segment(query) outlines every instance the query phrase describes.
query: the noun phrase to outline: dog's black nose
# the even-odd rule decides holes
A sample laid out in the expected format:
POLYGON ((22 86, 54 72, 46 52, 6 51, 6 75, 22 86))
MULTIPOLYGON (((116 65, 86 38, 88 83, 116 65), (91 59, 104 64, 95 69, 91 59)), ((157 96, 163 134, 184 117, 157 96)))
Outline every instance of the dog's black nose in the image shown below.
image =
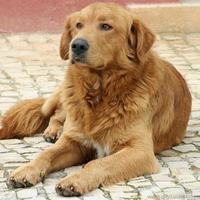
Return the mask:
POLYGON ((89 49, 89 45, 86 40, 80 39, 76 39, 76 41, 75 39, 71 45, 71 48, 72 50, 76 55, 80 55, 84 53, 89 49))

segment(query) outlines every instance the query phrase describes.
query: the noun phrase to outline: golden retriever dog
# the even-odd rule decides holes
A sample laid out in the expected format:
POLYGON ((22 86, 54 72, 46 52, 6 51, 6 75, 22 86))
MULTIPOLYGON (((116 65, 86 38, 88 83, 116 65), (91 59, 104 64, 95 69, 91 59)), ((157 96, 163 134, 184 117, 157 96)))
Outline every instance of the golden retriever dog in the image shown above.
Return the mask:
POLYGON ((48 99, 41 98, 19 102, 10 109, 2 118, 2 127, 0 131, 1 139, 33 135, 42 131, 47 141, 56 142, 53 146, 41 153, 36 159, 12 172, 9 179, 10 184, 15 188, 35 185, 51 172, 59 170, 75 165, 87 163, 82 170, 64 178, 57 183, 56 190, 62 196, 78 196, 89 192, 103 185, 105 186, 146 174, 153 174, 159 172, 159 164, 155 155, 162 151, 180 143, 185 134, 191 110, 191 96, 185 81, 178 71, 168 62, 158 57, 151 49, 156 37, 150 29, 125 8, 115 3, 93 3, 80 11, 72 14, 67 17, 60 44, 60 54, 62 59, 69 59, 70 63, 63 82, 48 99))

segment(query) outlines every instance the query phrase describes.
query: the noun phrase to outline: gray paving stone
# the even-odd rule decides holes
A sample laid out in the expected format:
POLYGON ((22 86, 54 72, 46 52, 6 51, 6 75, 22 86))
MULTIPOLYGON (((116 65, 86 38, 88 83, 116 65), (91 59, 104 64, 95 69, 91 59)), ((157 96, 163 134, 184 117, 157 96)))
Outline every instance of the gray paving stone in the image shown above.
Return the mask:
POLYGON ((173 168, 188 169, 190 167, 188 162, 186 161, 180 161, 176 162, 169 162, 167 163, 169 167, 169 168, 173 168))
POLYGON ((19 154, 30 153, 36 153, 41 152, 41 150, 37 148, 31 148, 33 147, 29 148, 17 149, 16 148, 16 152, 21 153, 19 154))
POLYGON ((4 176, 4 170, 0 170, 0 178, 3 178, 4 176))
POLYGON ((176 156, 179 154, 177 152, 172 149, 168 149, 170 150, 165 150, 160 153, 160 155, 168 157, 172 156, 176 156))
POLYGON ((199 70, 200 68, 200 64, 193 64, 191 65, 192 69, 194 69, 199 70))
POLYGON ((200 158, 200 153, 199 152, 195 153, 197 152, 190 152, 188 153, 182 154, 181 157, 186 158, 200 158))
POLYGON ((104 200, 108 199, 104 197, 104 193, 99 189, 97 189, 93 191, 88 194, 84 195, 83 194, 83 198, 82 196, 83 200, 93 200, 95 198, 97 200, 104 200))
POLYGON ((200 182, 194 182, 190 183, 184 183, 182 184, 186 189, 191 190, 199 190, 200 186, 200 182))
MULTIPOLYGON (((45 141, 42 142, 38 143, 36 141, 36 144, 33 144, 33 147, 37 148, 46 149, 54 144, 48 143, 45 141)), ((44 140, 43 137, 42 139, 44 140)))
POLYGON ((170 171, 168 167, 161 167, 160 170, 161 171, 157 174, 163 175, 161 174, 165 175, 169 175, 170 173, 170 171))
POLYGON ((163 180, 164 181, 155 181, 155 183, 158 187, 162 189, 162 190, 166 188, 172 188, 176 186, 176 184, 175 183, 171 181, 167 181, 163 180))
POLYGON ((191 137, 195 137, 195 133, 193 131, 193 133, 188 131, 185 135, 185 138, 191 137))
MULTIPOLYGON (((137 192, 126 193, 122 192, 118 191, 120 192, 111 192, 110 195, 112 200, 118 200, 133 199, 140 199, 140 194, 139 196, 137 192)), ((90 200, 92 200, 96 197, 92 197, 94 198, 90 200)))
POLYGON ((1 154, 1 158, 0 162, 3 163, 18 162, 23 162, 28 161, 19 154, 14 152, 9 152, 7 153, 1 154))
POLYGON ((145 200, 154 199, 154 195, 152 191, 147 189, 141 188, 138 189, 140 194, 141 194, 141 199, 145 200))
POLYGON ((22 155, 28 160, 33 160, 34 159, 40 154, 41 150, 39 151, 37 152, 39 153, 31 153, 30 155, 30 152, 28 152, 22 155))
POLYGON ((196 180, 196 178, 192 175, 179 175, 175 178, 177 178, 178 182, 182 183, 189 182, 195 182, 196 180))
POLYGON ((11 151, 5 148, 1 145, 0 146, 0 153, 3 153, 11 151))
POLYGON ((7 97, 3 97, 0 99, 0 103, 3 102, 9 102, 10 103, 17 102, 17 99, 15 98, 7 97))
POLYGON ((174 147, 171 148, 180 152, 184 152, 183 153, 185 152, 198 151, 198 150, 194 145, 190 144, 186 145, 182 145, 174 147))
POLYGON ((5 182, 4 183, 0 183, 0 191, 7 190, 7 186, 5 182))
POLYGON ((176 199, 177 200, 182 198, 186 196, 184 189, 185 188, 179 187, 174 187, 172 188, 167 188, 163 190, 163 191, 167 198, 174 200, 176 199))
POLYGON ((189 160, 191 164, 192 165, 199 169, 200 169, 200 160, 196 158, 190 158, 189 160))
POLYGON ((165 162, 172 162, 181 161, 182 159, 178 156, 173 156, 169 157, 164 157, 161 159, 165 162))
POLYGON ((17 163, 10 163, 12 162, 4 163, 3 166, 5 168, 16 168, 21 166, 22 164, 23 163, 18 161, 17 163))
POLYGON ((191 138, 185 138, 184 137, 183 142, 187 144, 196 142, 200 142, 200 137, 195 137, 191 138))
POLYGON ((54 195, 55 193, 55 185, 44 185, 44 188, 47 194, 48 195, 53 193, 54 195))
POLYGON ((22 143, 22 141, 18 139, 14 139, 10 140, 11 139, 7 139, 3 140, 0 140, 0 143, 6 145, 14 144, 18 144, 22 143))
POLYGON ((176 176, 180 175, 191 174, 195 174, 195 172, 193 170, 184 168, 170 168, 171 174, 171 175, 176 177, 176 176))
POLYGON ((16 193, 13 191, 3 191, 5 192, 0 192, 0 199, 3 200, 15 200, 16 198, 16 193))
POLYGON ((197 198, 200 199, 200 189, 195 189, 193 190, 192 191, 192 196, 197 199, 197 198))
POLYGON ((25 148, 27 147, 30 147, 30 145, 22 143, 18 144, 8 144, 4 146, 8 149, 19 151, 17 150, 25 148))
POLYGON ((151 175, 152 180, 155 181, 173 181, 175 180, 167 175, 157 174, 153 174, 155 175, 151 175))
POLYGON ((200 142, 193 142, 194 145, 198 147, 200 147, 200 142))
POLYGON ((22 198, 23 199, 36 197, 38 193, 37 194, 37 189, 31 189, 33 188, 29 189, 27 188, 26 190, 22 189, 22 190, 17 191, 17 194, 18 198, 22 198))
POLYGON ((35 197, 31 198, 26 200, 46 200, 46 198, 44 197, 35 197))
POLYGON ((140 179, 142 180, 137 180, 129 181, 127 184, 136 188, 141 187, 145 187, 152 186, 152 183, 147 179, 140 179))
POLYGON ((104 192, 105 191, 114 192, 124 191, 122 192, 130 192, 134 190, 132 187, 124 185, 123 186, 117 185, 112 185, 114 186, 106 187, 107 188, 103 187, 104 192))
POLYGON ((80 198, 76 197, 72 197, 68 198, 60 196, 57 194, 56 193, 48 195, 48 199, 51 200, 67 200, 65 199, 74 200, 80 200, 80 198))

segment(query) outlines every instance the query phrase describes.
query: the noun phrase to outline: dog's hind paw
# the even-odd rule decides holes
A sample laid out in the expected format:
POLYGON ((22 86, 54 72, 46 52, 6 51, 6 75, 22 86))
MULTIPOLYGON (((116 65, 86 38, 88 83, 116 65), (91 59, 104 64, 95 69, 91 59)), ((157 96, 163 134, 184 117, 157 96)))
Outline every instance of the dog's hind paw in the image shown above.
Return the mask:
POLYGON ((50 143, 55 143, 58 139, 56 136, 52 138, 50 137, 46 137, 44 134, 43 136, 45 140, 46 141, 50 143))
POLYGON ((44 135, 43 136, 46 141, 51 143, 55 143, 59 138, 61 135, 63 131, 63 127, 61 127, 63 126, 59 127, 59 129, 54 128, 56 127, 51 128, 53 127, 46 127, 48 128, 44 131, 44 135))

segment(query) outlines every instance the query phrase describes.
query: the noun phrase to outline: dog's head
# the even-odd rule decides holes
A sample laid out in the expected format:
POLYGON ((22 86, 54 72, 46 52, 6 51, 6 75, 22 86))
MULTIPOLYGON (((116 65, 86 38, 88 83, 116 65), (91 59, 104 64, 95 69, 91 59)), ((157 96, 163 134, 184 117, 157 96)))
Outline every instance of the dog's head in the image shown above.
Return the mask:
POLYGON ((79 66, 90 66, 97 69, 101 69, 113 62, 123 65, 126 60, 137 62, 144 62, 146 54, 150 49, 154 42, 155 38, 154 34, 139 20, 135 18, 133 14, 123 7, 115 3, 93 3, 83 9, 79 12, 74 13, 67 17, 64 31, 62 35, 60 46, 60 54, 62 59, 70 59, 70 62, 79 66))

